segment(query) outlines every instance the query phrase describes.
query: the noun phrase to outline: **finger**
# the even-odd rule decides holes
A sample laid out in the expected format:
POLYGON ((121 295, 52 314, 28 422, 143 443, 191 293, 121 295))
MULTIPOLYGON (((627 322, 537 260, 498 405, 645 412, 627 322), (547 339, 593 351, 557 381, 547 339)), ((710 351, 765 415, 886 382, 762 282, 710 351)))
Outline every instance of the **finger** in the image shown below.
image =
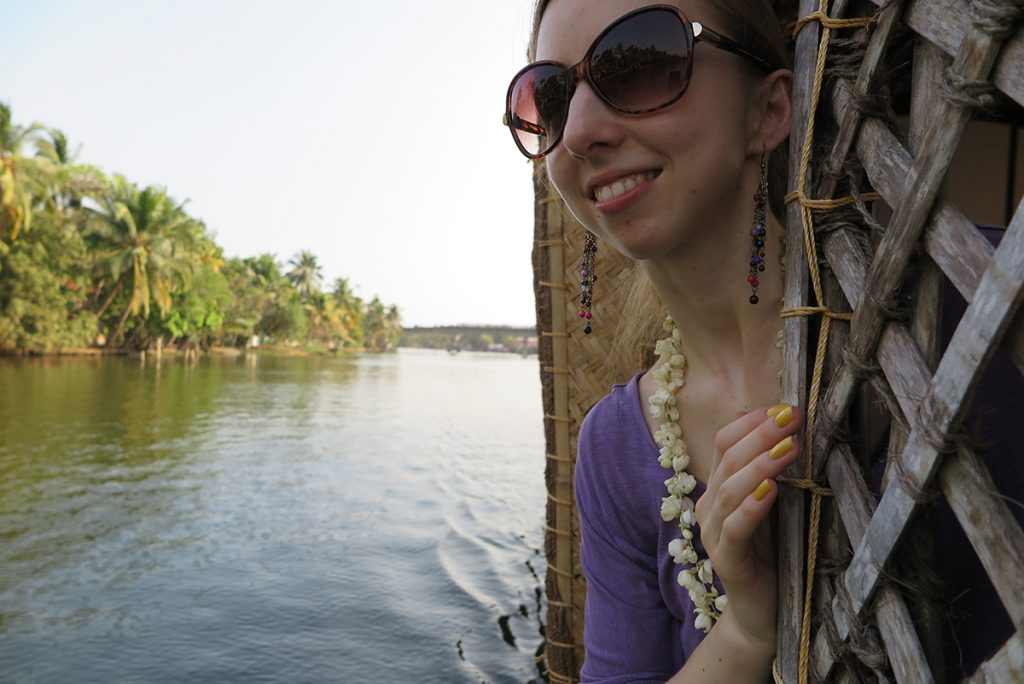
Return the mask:
POLYGON ((717 548, 718 562, 715 567, 725 570, 725 574, 742 573, 739 564, 750 558, 754 539, 763 521, 767 518, 778 495, 778 485, 773 479, 764 479, 723 522, 717 548))
POLYGON ((759 455, 768 451, 786 437, 795 434, 802 424, 803 414, 799 407, 786 406, 781 412, 771 416, 765 415, 757 426, 749 431, 731 447, 723 453, 714 474, 720 484, 751 462, 759 455))
POLYGON ((715 457, 712 470, 717 466, 724 453, 736 445, 739 441, 756 428, 769 417, 776 415, 790 405, 781 403, 771 407, 762 407, 740 415, 737 419, 720 429, 716 435, 715 444, 715 457))
POLYGON ((800 444, 796 435, 788 435, 747 464, 722 483, 718 490, 716 504, 721 510, 719 517, 725 518, 742 505, 743 501, 764 481, 777 477, 800 456, 800 444))

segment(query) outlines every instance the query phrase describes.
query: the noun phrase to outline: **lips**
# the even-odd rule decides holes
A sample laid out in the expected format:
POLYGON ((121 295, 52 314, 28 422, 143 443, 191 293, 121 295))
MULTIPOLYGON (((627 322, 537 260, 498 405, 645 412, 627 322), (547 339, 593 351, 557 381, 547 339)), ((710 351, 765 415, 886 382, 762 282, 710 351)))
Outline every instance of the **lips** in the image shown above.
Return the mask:
POLYGON ((592 198, 598 202, 607 202, 623 195, 641 185, 654 179, 659 174, 654 171, 648 171, 628 175, 620 177, 611 182, 601 184, 594 187, 592 191, 592 198))

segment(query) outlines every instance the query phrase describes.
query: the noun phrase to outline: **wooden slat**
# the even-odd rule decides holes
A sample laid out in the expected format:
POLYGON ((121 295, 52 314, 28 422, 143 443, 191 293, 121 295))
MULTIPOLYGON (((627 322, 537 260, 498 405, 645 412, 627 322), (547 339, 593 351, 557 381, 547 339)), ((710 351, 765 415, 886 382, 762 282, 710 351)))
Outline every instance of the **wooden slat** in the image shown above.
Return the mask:
MULTIPOLYGON (((1018 210, 1005 237, 984 276, 973 301, 959 325, 922 402, 920 417, 915 420, 904 456, 904 470, 913 487, 924 490, 939 465, 941 444, 933 443, 941 436, 958 427, 975 384, 984 370, 1010 318, 1015 314, 1024 293, 1024 204, 1018 210)), ((884 494, 866 535, 854 553, 845 580, 855 611, 861 613, 876 587, 881 574, 915 507, 914 498, 904 482, 894 482, 884 494)))
MULTIPOLYGON (((994 248, 956 207, 941 198, 937 202, 931 222, 924 235, 924 249, 942 270, 969 304, 985 267, 994 253, 994 248)), ((870 119, 863 123, 857 142, 857 152, 873 186, 891 205, 897 203, 904 194, 913 159, 881 121, 870 119)), ((1018 316, 1003 342, 1016 366, 1024 373, 1024 316, 1018 316)), ((838 83, 833 94, 833 106, 838 117, 849 107, 849 83, 838 83)))
MULTIPOLYGON (((962 1, 951 2, 947 0, 918 0, 909 6, 904 17, 905 22, 920 35, 938 46, 951 56, 956 54, 971 27, 972 19, 967 3, 962 1)), ((992 80, 996 86, 1019 104, 1024 105, 1024 34, 1018 33, 1006 42, 993 71, 992 80)), ((884 4, 884 0, 871 0, 878 5, 884 4)))
MULTIPOLYGON (((1024 533, 1017 524, 1005 501, 992 493, 996 490, 984 465, 973 451, 960 447, 955 465, 945 464, 940 474, 942 485, 952 509, 982 562, 1008 613, 1019 629, 1024 629, 1024 566, 1019 562, 1024 556, 1024 533), (980 527, 974 521, 984 521, 980 527)), ((883 335, 878 351, 879 363, 906 415, 912 415, 930 382, 926 362, 903 326, 891 323, 883 335)), ((847 297, 855 307, 860 302, 867 257, 853 238, 845 231, 835 231, 823 242, 824 251, 847 297)), ((831 473, 828 481, 835 483, 831 473)))
MULTIPOLYGON (((858 77, 851 90, 858 96, 865 96, 874 91, 879 72, 884 66, 884 59, 893 33, 900 25, 898 21, 903 9, 903 2, 893 2, 884 7, 877 18, 877 26, 866 49, 858 77)), ((833 198, 837 182, 860 127, 862 119, 861 112, 852 107, 848 107, 842 117, 835 120, 841 122, 829 156, 823 166, 823 174, 818 194, 819 198, 833 198)))
MULTIPOLYGON (((925 363, 929 374, 933 373, 941 356, 941 329, 943 282, 942 272, 927 254, 921 254, 917 261, 917 272, 910 299, 911 315, 909 331, 925 363)), ((941 95, 934 87, 934 82, 950 62, 941 50, 928 41, 920 40, 914 46, 908 143, 909 152, 915 153, 924 141, 930 116, 941 95)), ((945 620, 939 605, 940 597, 917 591, 912 606, 912 615, 918 628, 918 635, 932 673, 945 672, 945 656, 943 646, 943 627, 945 620)), ((916 573, 924 570, 935 571, 936 541, 934 534, 935 512, 929 509, 924 511, 909 532, 913 540, 910 548, 903 551, 900 556, 906 563, 903 572, 916 573)), ((907 421, 902 417, 898 420, 894 417, 890 424, 889 463, 896 463, 906 446, 908 436, 907 421)), ((892 477, 894 469, 889 467, 886 474, 892 477)))
MULTIPOLYGON (((867 358, 872 355, 885 322, 882 300, 890 293, 897 291, 907 265, 937 197, 944 177, 970 115, 965 109, 944 100, 931 121, 920 152, 911 168, 904 195, 895 207, 895 211, 869 270, 867 291, 872 294, 855 310, 850 347, 854 357, 867 358)), ((820 428, 815 428, 814 449, 816 453, 827 453, 827 442, 839 419, 848 410, 857 381, 855 369, 844 364, 834 376, 819 416, 820 428)), ((986 78, 1002 45, 974 27, 967 33, 951 69, 964 78, 973 80, 986 78)))
MULTIPOLYGON (((783 681, 798 682, 801 625, 803 608, 805 550, 806 546, 805 495, 801 490, 782 487, 776 504, 779 514, 777 539, 786 541, 777 545, 778 580, 777 665, 783 681)), ((806 135, 811 106, 814 72, 820 29, 815 22, 802 29, 796 40, 794 72, 806 76, 796 80, 792 102, 793 109, 790 142, 788 175, 791 185, 787 190, 795 190, 804 139, 806 135)), ((803 317, 786 318, 783 325, 783 355, 782 400, 797 405, 802 405, 806 396, 807 319, 803 317)), ((784 288, 783 308, 805 307, 809 281, 807 261, 803 248, 801 208, 796 202, 787 205, 785 262, 787 266, 784 288)), ((799 0, 798 16, 805 16, 817 10, 817 2, 813 0, 799 0)), ((802 457, 787 470, 787 476, 797 478, 802 476, 804 461, 802 457)))
POLYGON ((944 464, 940 474, 941 487, 953 511, 977 553, 1017 631, 1024 631, 1024 534, 1005 502, 1001 497, 985 465, 978 456, 969 450, 960 447, 956 458, 951 458, 944 464))
MULTIPOLYGON (((874 616, 897 681, 901 683, 922 683, 934 681, 929 670, 926 657, 905 602, 899 592, 891 586, 884 586, 879 589, 874 616)), ((852 543, 855 547, 862 540, 872 515, 872 505, 863 495, 863 478, 856 465, 855 457, 846 445, 836 445, 828 460, 828 476, 836 503, 852 543)), ((826 680, 830 673, 832 662, 825 629, 821 627, 815 637, 816 671, 821 680, 826 680)), ((845 617, 838 599, 832 599, 832 619, 848 631, 849 626, 845 624, 845 617)))

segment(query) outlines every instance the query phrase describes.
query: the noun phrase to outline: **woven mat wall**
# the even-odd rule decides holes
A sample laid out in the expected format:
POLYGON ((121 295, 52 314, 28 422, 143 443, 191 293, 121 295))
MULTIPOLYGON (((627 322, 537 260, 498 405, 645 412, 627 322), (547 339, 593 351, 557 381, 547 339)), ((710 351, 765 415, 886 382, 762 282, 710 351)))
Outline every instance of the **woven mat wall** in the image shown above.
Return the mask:
POLYGON ((611 357, 627 284, 631 279, 632 266, 616 252, 599 248, 595 268, 598 277, 595 287, 591 336, 582 334, 583 323, 577 314, 580 294, 580 265, 585 233, 548 184, 542 163, 535 166, 536 215, 533 259, 544 405, 547 453, 546 480, 548 491, 545 548, 548 568, 546 582, 548 608, 546 656, 551 683, 576 682, 583 657, 582 620, 586 588, 578 560, 579 530, 572 481, 579 427, 588 410, 617 383, 626 381, 640 369, 640 352, 611 357))

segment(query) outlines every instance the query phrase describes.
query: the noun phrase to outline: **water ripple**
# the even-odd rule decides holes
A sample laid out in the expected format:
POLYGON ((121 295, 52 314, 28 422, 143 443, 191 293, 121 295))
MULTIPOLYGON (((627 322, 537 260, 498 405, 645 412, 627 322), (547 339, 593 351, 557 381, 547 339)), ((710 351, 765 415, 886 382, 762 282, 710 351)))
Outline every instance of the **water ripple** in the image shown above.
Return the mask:
POLYGON ((0 360, 0 471, 0 681, 281 682, 365 681, 528 682, 538 678, 533 656, 542 639, 543 438, 536 361, 503 356, 406 352, 351 361, 322 358, 203 359, 196 367, 118 359, 0 360))

